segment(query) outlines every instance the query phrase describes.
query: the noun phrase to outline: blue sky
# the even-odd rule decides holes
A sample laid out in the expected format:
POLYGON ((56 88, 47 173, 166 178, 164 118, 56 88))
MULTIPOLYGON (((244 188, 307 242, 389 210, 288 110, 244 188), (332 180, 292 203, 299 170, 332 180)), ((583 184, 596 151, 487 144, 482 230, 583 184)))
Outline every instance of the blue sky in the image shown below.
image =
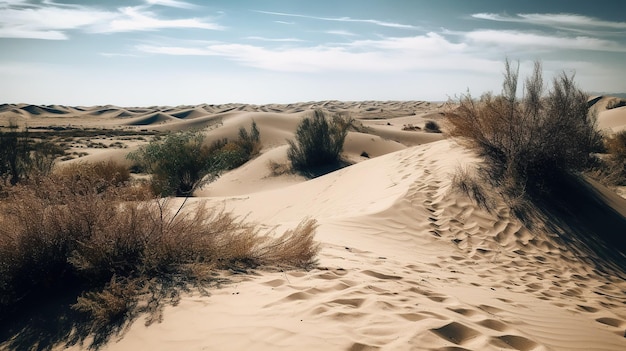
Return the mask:
POLYGON ((324 100, 423 100, 442 101, 470 90, 476 96, 486 91, 500 92, 504 59, 519 61, 522 76, 529 71, 535 58, 542 60, 546 79, 561 71, 576 73, 576 81, 583 90, 598 92, 626 92, 626 25, 624 14, 626 4, 619 0, 572 1, 444 0, 432 1, 412 0, 266 0, 215 0, 113 0, 109 1, 39 0, 0 0, 0 102, 45 104, 145 106, 235 102, 261 104, 324 100))

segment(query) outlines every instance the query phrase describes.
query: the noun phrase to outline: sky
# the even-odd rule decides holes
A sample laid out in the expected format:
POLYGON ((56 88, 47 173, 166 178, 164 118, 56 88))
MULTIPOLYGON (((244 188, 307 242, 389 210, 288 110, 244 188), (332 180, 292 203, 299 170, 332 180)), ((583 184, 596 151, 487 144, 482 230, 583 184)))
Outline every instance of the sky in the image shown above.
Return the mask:
POLYGON ((139 106, 238 103, 264 104, 330 100, 358 101, 367 100, 416 100, 445 101, 469 92, 476 97, 485 92, 500 93, 505 59, 518 64, 521 78, 529 73, 535 60, 542 62, 546 87, 553 76, 562 72, 573 74, 580 88, 589 92, 626 92, 626 40, 625 3, 621 0, 568 1, 474 0, 219 0, 211 1, 189 0, 0 0, 0 103, 139 106))

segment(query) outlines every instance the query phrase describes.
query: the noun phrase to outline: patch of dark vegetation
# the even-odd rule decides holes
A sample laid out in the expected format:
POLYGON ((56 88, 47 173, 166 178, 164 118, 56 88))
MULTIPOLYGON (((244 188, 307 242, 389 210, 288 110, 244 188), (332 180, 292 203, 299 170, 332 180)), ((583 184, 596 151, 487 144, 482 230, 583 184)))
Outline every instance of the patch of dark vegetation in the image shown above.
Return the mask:
POLYGON ((302 120, 296 131, 295 140, 289 140, 288 158, 291 163, 293 169, 297 172, 308 177, 313 178, 339 169, 348 165, 346 161, 342 160, 340 156, 343 149, 343 145, 349 129, 352 124, 352 119, 339 115, 333 115, 329 119, 322 110, 318 109, 314 111, 313 115, 302 120))
POLYGON ((442 132, 438 123, 434 121, 430 120, 425 123, 424 131, 432 133, 442 133, 442 132))

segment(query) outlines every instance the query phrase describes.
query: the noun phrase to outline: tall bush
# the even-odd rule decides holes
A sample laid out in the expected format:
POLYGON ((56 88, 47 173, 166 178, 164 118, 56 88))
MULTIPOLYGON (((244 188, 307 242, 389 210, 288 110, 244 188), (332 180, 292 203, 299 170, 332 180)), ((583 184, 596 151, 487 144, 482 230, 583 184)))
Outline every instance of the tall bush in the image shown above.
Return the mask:
POLYGON ((318 109, 314 111, 313 116, 303 119, 298 126, 296 131, 295 140, 289 140, 288 157, 294 170, 310 175, 321 168, 325 168, 339 166, 340 162, 340 155, 343 149, 343 145, 352 121, 351 119, 337 115, 327 118, 323 111, 318 109))
POLYGON ((573 76, 562 73, 553 79, 551 88, 545 95, 541 63, 535 62, 533 73, 525 81, 523 98, 519 98, 517 93, 518 83, 518 69, 513 69, 508 59, 505 63, 503 90, 501 95, 485 94, 478 100, 474 99, 468 94, 460 99, 459 107, 448 116, 452 126, 450 134, 461 138, 485 156, 487 177, 497 185, 504 185, 516 195, 521 195, 530 189, 537 190, 547 190, 546 184, 553 183, 566 173, 583 169, 590 163, 592 152, 601 146, 602 135, 596 129, 596 118, 589 110, 587 104, 588 96, 575 85, 573 76))

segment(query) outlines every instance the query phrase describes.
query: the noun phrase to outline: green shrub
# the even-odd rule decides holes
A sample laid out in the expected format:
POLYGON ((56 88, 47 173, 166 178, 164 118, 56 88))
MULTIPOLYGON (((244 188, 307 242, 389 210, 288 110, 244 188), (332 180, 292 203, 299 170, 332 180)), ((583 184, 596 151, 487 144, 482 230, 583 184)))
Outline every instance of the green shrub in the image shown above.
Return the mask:
POLYGON ((288 159, 290 160, 293 169, 306 175, 313 175, 321 169, 338 168, 341 162, 340 155, 343 149, 343 145, 352 121, 351 119, 337 115, 332 116, 330 120, 327 118, 322 110, 315 110, 313 116, 303 119, 296 130, 295 141, 289 139, 288 159))
POLYGON ((451 135, 461 138, 485 157, 486 178, 497 185, 504 185, 513 196, 518 196, 529 190, 543 191, 550 188, 545 184, 555 184, 566 173, 580 170, 590 165, 592 152, 601 147, 601 135, 595 128, 595 116, 589 113, 586 94, 576 87, 573 77, 563 73, 554 78, 551 90, 544 96, 541 64, 536 61, 533 74, 525 80, 525 92, 521 99, 517 97, 518 71, 512 69, 508 60, 506 61, 502 95, 485 94, 478 100, 473 99, 469 94, 460 98, 459 107, 448 116, 451 123, 451 135))
POLYGON ((250 134, 243 126, 239 131, 239 138, 233 142, 223 138, 207 145, 206 136, 199 131, 171 134, 153 141, 142 147, 137 151, 129 154, 128 158, 136 162, 135 167, 152 174, 151 185, 155 194, 162 195, 190 196, 194 190, 204 182, 211 181, 218 177, 221 172, 239 167, 260 152, 260 133, 255 122, 252 122, 250 134))
POLYGON ((128 158, 136 162, 145 171, 152 174, 151 184, 155 194, 166 195, 189 196, 192 192, 202 181, 204 177, 208 175, 210 180, 217 177, 219 168, 218 161, 214 154, 215 150, 205 145, 205 136, 199 131, 174 133, 166 136, 161 140, 152 141, 135 152, 129 154, 128 158))

